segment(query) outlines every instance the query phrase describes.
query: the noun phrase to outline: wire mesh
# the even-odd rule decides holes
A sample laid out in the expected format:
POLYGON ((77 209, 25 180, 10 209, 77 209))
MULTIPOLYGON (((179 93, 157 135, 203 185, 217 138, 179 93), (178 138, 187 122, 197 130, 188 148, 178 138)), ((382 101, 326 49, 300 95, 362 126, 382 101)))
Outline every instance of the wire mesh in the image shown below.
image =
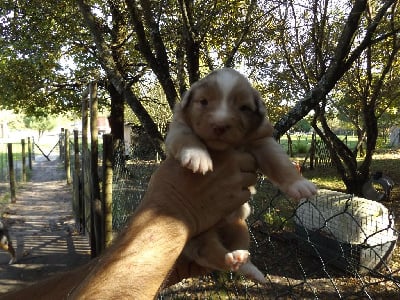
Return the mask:
MULTIPOLYGON (((163 289, 159 292, 158 299, 349 299, 397 299, 400 292, 400 253, 396 247, 398 232, 393 214, 382 204, 331 191, 320 191, 319 197, 298 203, 286 197, 264 177, 260 175, 256 194, 249 202, 254 210, 248 220, 249 229, 252 241, 250 250, 252 262, 264 273, 267 283, 263 285, 251 281, 235 273, 225 272, 214 272, 208 276, 186 279, 177 284, 163 289)), ((113 196, 113 229, 118 232, 124 227, 131 214, 140 202, 145 192, 151 175, 157 166, 157 162, 134 159, 128 159, 125 152, 116 151, 120 153, 114 160, 113 196)))
POLYGON ((354 198, 350 195, 328 191, 320 191, 320 195, 314 199, 306 200, 298 204, 282 195, 266 178, 260 177, 257 194, 250 202, 254 211, 248 222, 252 239, 251 252, 252 261, 266 276, 267 284, 263 285, 252 282, 236 274, 217 272, 199 279, 185 280, 160 292, 158 299, 318 299, 350 298, 355 299, 396 299, 400 291, 400 272, 396 245, 398 234, 394 222, 394 217, 379 203, 354 198), (390 259, 396 253, 396 259, 390 259), (310 225, 305 222, 315 221, 310 225))
MULTIPOLYGON (((125 151, 122 149, 117 149, 113 166, 113 202, 112 206, 113 216, 113 230, 120 231, 125 225, 131 214, 140 202, 145 192, 151 175, 157 166, 158 164, 154 161, 141 160, 136 158, 132 159, 128 159, 130 156, 125 155, 125 151)), ((133 152, 131 148, 129 152, 133 152)))

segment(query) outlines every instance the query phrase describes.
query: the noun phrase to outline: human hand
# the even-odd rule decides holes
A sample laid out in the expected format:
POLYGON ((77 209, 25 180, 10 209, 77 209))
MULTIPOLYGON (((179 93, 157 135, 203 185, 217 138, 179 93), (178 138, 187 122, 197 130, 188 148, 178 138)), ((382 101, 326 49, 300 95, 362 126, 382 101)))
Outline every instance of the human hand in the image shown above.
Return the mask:
POLYGON ((206 230, 215 224, 223 217, 229 214, 249 199, 250 195, 248 187, 255 184, 256 180, 256 164, 254 159, 250 154, 241 152, 234 150, 227 150, 225 151, 210 151, 211 156, 214 164, 214 170, 204 175, 195 173, 181 166, 178 161, 172 158, 168 158, 164 161, 153 175, 148 188, 145 199, 142 203, 145 206, 156 208, 159 213, 181 220, 188 226, 190 238, 206 230))

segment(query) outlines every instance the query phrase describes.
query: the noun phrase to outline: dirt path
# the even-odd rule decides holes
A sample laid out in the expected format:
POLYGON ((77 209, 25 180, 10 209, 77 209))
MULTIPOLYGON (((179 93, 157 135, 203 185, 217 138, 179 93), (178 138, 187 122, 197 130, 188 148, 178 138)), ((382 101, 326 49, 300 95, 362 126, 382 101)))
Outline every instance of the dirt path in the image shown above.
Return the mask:
POLYGON ((90 251, 88 239, 76 233, 72 214, 71 195, 71 187, 66 184, 63 166, 59 161, 34 161, 31 176, 31 180, 20 187, 17 192, 17 203, 8 205, 2 219, 8 226, 13 244, 16 249, 18 261, 14 264, 8 266, 9 256, 5 251, 0 251, 0 296, 4 293, 39 280, 57 272, 62 271, 86 262, 90 259, 90 251))

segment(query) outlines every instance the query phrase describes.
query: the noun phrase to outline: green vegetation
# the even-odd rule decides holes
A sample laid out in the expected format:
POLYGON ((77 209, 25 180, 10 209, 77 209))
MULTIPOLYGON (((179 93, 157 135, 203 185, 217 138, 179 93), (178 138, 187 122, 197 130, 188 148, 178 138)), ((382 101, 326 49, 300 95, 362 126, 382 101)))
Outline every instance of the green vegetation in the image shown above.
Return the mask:
MULTIPOLYGON (((1 35, 0 44, 0 101, 2 108, 16 111, 47 120, 51 114, 71 114, 80 110, 83 93, 90 81, 96 85, 100 107, 111 112, 110 119, 116 139, 123 139, 122 124, 128 119, 141 124, 151 139, 151 147, 163 157, 163 133, 160 124, 170 121, 172 108, 189 86, 209 72, 219 67, 234 67, 246 74, 265 100, 269 116, 275 127, 275 135, 279 138, 291 130, 307 132, 313 129, 335 157, 334 162, 347 189, 359 194, 357 183, 367 179, 378 137, 397 122, 399 114, 400 61, 398 53, 400 16, 397 12, 397 1, 301 1, 280 2, 270 1, 170 1, 162 5, 155 1, 93 1, 81 0, 70 2, 51 0, 44 7, 39 0, 14 2, 0 0, 2 11, 0 26, 1 35), (335 136, 339 129, 354 132, 360 145, 367 140, 363 149, 365 153, 362 163, 356 165, 357 153, 335 136), (124 105, 133 112, 124 114, 124 105)), ((293 144, 293 152, 303 154, 307 152, 308 145, 298 142, 293 144)))

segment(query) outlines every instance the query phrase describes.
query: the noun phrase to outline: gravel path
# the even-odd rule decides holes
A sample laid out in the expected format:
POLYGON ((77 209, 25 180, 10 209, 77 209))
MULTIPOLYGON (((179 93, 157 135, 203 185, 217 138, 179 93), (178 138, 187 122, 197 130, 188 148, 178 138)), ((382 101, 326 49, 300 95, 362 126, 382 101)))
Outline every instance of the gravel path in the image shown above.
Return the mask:
POLYGON ((17 254, 17 263, 8 265, 10 258, 7 252, 0 251, 0 296, 5 293, 49 276, 53 274, 87 262, 90 258, 90 250, 88 238, 77 233, 75 228, 71 202, 72 196, 71 187, 66 184, 63 165, 59 160, 50 161, 34 161, 30 181, 21 185, 17 191, 17 200, 15 204, 9 204, 3 213, 2 220, 8 226, 13 244, 17 254))

